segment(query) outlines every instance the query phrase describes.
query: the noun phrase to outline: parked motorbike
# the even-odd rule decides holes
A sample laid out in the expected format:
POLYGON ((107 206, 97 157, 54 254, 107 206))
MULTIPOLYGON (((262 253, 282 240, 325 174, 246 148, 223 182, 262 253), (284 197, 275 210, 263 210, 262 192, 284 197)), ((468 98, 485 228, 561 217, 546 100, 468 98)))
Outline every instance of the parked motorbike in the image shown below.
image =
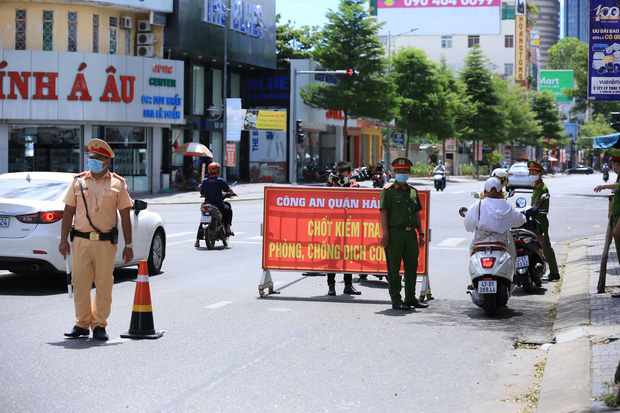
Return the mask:
MULTIPOLYGON (((515 258, 510 253, 507 245, 499 241, 481 241, 474 244, 469 263, 469 271, 473 286, 473 290, 467 292, 471 297, 473 303, 479 307, 483 308, 485 313, 489 317, 494 317, 499 309, 507 305, 508 300, 515 288, 513 281, 515 270, 515 258)), ((459 214, 464 217, 468 209, 463 207, 459 209, 459 214)))
MULTIPOLYGON (((223 219, 222 214, 218 207, 206 201, 200 206, 201 214, 201 226, 203 231, 203 235, 202 239, 204 239, 207 247, 210 250, 214 249, 216 242, 221 241, 225 247, 228 246, 229 237, 226 233, 226 229, 223 223, 223 219)), ((228 193, 224 195, 224 199, 230 198, 232 196, 228 193)))
MULTIPOLYGON (((546 259, 543 246, 542 229, 540 223, 532 217, 538 212, 535 207, 522 211, 528 220, 522 227, 510 229, 514 240, 517 253, 515 265, 515 276, 514 281, 517 286, 521 286, 526 293, 532 293, 535 285, 539 288, 542 284, 542 278, 546 271, 547 267, 546 259)), ((516 207, 521 209, 526 207, 527 203, 523 197, 516 200, 516 207)), ((548 199, 550 194, 544 194, 542 200, 548 199)))
POLYGON ((446 177, 445 172, 438 171, 434 173, 434 186, 437 191, 442 191, 444 190, 446 185, 445 180, 446 177))

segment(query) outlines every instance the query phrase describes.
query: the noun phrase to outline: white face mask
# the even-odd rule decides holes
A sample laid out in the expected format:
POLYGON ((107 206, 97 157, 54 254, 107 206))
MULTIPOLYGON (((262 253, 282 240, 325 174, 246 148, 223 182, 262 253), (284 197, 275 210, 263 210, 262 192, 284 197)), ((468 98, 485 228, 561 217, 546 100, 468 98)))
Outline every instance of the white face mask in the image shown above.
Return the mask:
POLYGON ((532 183, 536 183, 540 178, 540 175, 538 174, 536 175, 529 175, 529 178, 532 183))
POLYGON ((409 174, 405 173, 406 174, 397 174, 396 173, 395 178, 398 182, 405 183, 406 183, 409 178, 409 174))

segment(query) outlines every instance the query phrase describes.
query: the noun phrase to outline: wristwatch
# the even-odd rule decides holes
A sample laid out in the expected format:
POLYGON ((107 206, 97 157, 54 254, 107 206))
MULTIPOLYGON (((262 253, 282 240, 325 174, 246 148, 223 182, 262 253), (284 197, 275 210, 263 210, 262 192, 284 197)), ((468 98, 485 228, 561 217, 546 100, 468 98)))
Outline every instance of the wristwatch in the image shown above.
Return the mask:
POLYGON ((130 244, 126 244, 125 247, 126 248, 133 249, 133 243, 128 243, 130 244))

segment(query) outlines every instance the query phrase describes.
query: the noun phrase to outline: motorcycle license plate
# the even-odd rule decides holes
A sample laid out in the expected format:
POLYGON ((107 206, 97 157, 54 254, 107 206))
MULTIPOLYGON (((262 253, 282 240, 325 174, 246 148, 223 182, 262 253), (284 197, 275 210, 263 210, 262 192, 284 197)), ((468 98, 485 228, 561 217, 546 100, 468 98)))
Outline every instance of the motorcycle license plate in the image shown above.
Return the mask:
POLYGON ((516 259, 516 266, 517 268, 521 268, 528 267, 529 265, 529 257, 527 256, 517 256, 516 259))
POLYGON ((488 281, 483 280, 478 282, 478 293, 482 294, 495 293, 497 292, 497 281, 493 280, 488 281))
POLYGON ((212 218, 211 216, 207 215, 205 216, 201 216, 201 223, 210 223, 212 218))

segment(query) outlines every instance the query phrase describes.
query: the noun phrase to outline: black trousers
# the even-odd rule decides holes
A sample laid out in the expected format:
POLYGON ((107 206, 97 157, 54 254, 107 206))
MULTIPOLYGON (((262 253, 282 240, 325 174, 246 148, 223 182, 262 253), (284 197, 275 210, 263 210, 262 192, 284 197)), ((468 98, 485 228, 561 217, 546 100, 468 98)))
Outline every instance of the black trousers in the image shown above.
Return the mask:
MULTIPOLYGON (((218 205, 218 209, 222 212, 222 218, 224 226, 230 225, 232 222, 232 218, 233 212, 230 203, 224 201, 224 205, 220 207, 218 205)), ((203 235, 202 224, 199 224, 199 227, 198 227, 196 239, 203 239, 203 235)))
MULTIPOLYGON (((333 284, 335 284, 335 273, 327 273, 327 281, 328 285, 333 284)), ((352 285, 352 274, 343 274, 344 281, 345 285, 352 285)))

